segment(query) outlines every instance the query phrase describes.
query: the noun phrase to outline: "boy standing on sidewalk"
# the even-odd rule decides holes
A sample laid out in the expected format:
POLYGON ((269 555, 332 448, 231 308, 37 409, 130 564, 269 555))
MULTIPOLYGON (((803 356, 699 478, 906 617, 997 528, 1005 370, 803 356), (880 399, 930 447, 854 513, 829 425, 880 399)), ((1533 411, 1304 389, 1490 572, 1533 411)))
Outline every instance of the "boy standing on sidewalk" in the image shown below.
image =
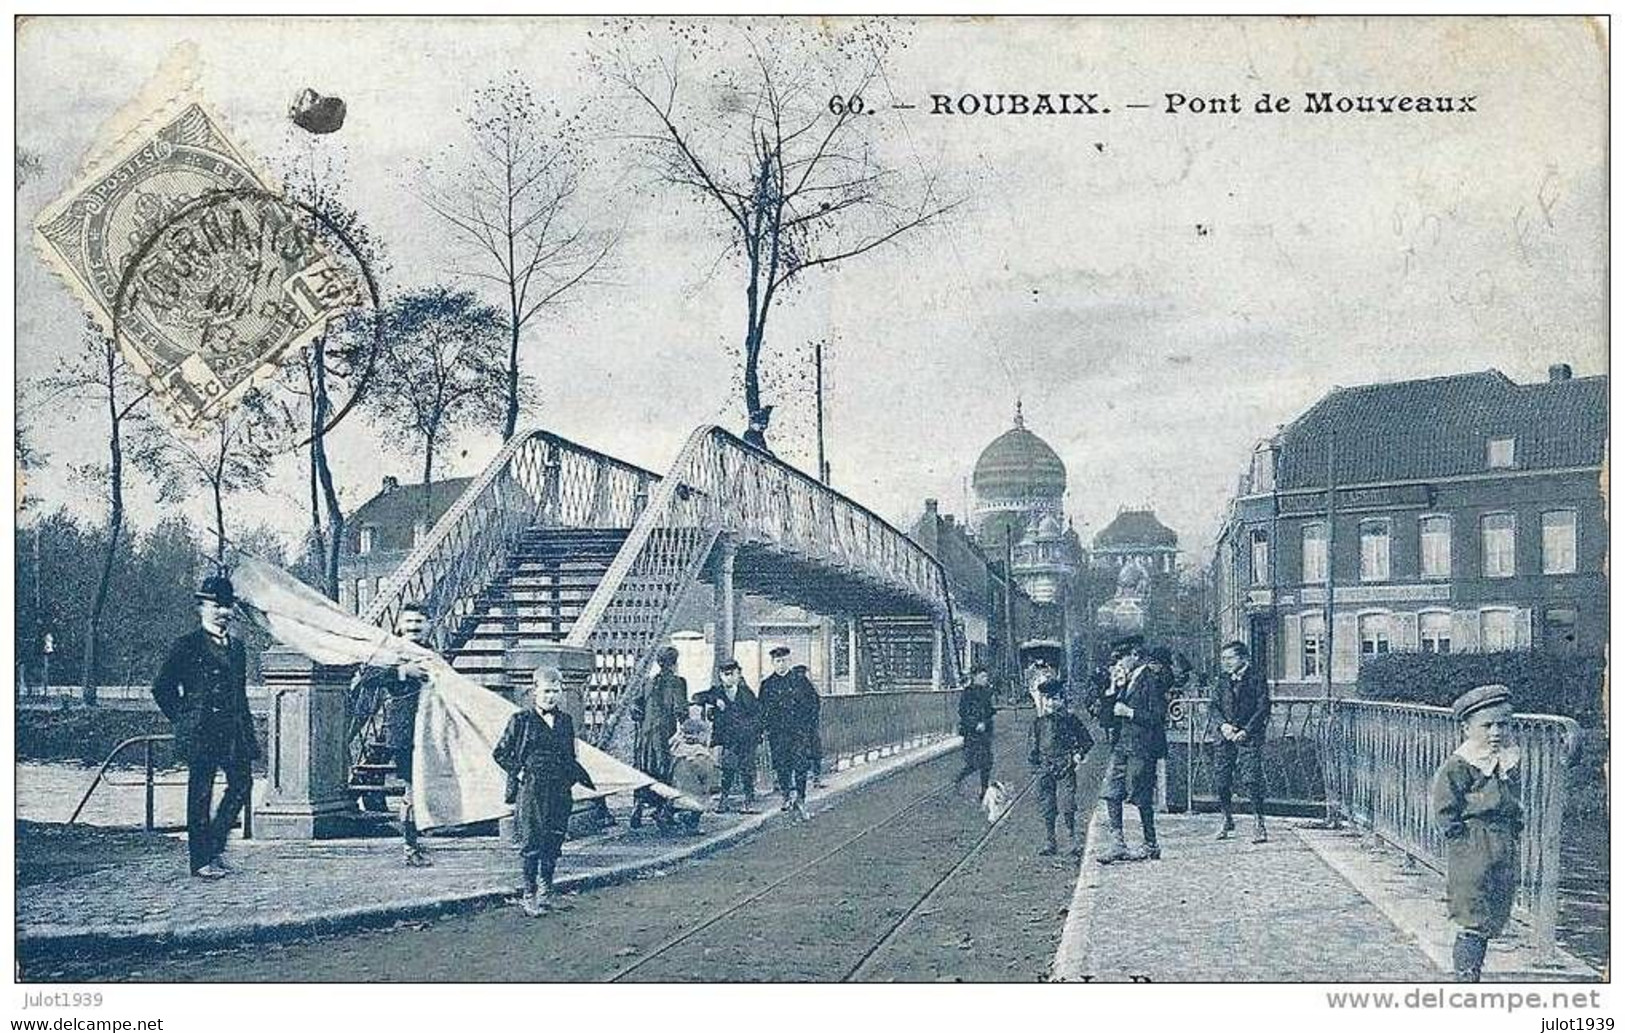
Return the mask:
POLYGON ((1110 824, 1110 840, 1095 858, 1100 864, 1161 859, 1154 821, 1154 787, 1158 761, 1166 755, 1166 691, 1170 673, 1159 664, 1150 663, 1144 641, 1134 636, 1125 643, 1129 649, 1122 661, 1122 670, 1128 672, 1126 686, 1116 696, 1109 710, 1116 724, 1108 732, 1112 745, 1110 766, 1102 795, 1107 804, 1110 824), (1139 812, 1143 835, 1143 846, 1130 851, 1124 840, 1123 807, 1125 800, 1134 804, 1139 812))
POLYGON ((1462 727, 1464 742, 1436 769, 1431 788, 1431 803, 1446 836, 1447 892, 1450 917, 1459 928, 1452 951, 1456 978, 1463 982, 1479 982, 1489 939, 1499 934, 1507 923, 1519 879, 1519 841, 1524 824, 1518 746, 1511 744, 1511 692, 1505 685, 1483 685, 1456 698, 1451 708, 1462 727))
POLYGON ((1083 849, 1076 832, 1076 764, 1093 747, 1093 739, 1084 724, 1066 708, 1063 700, 1064 683, 1052 678, 1040 685, 1037 692, 1038 715, 1034 718, 1029 762, 1038 769, 1037 775, 1041 814, 1045 825, 1046 845, 1039 852, 1041 856, 1054 856, 1058 851, 1055 823, 1058 814, 1063 817, 1068 832, 1071 854, 1080 855, 1083 849))

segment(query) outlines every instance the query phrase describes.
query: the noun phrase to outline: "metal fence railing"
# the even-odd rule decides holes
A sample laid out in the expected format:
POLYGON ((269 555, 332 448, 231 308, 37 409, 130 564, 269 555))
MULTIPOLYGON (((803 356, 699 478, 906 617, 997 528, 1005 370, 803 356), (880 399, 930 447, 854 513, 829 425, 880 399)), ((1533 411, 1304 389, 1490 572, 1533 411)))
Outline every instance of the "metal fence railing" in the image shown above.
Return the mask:
MULTIPOLYGON (((156 788, 163 786, 173 787, 186 785, 184 774, 176 780, 158 779, 159 769, 156 762, 156 748, 162 745, 173 747, 174 738, 173 734, 149 734, 126 739, 117 744, 100 766, 68 820, 69 825, 76 823, 98 787, 126 788, 139 785, 144 788, 144 818, 143 827, 145 831, 179 831, 185 829, 185 824, 159 826, 156 821, 156 788), (107 776, 114 770, 113 764, 126 750, 138 746, 143 748, 143 776, 141 780, 116 780, 107 776)), ((250 781, 248 799, 245 803, 240 822, 243 839, 253 839, 253 785, 250 781)))
MULTIPOLYGON (((1431 810, 1430 787, 1434 771, 1461 742, 1459 724, 1447 708, 1361 700, 1338 700, 1327 723, 1328 791, 1335 809, 1345 817, 1428 867, 1442 872, 1446 866, 1444 833, 1431 810)), ((1514 715, 1513 738, 1522 751, 1522 802, 1527 822, 1520 843, 1520 880, 1515 903, 1532 918, 1538 953, 1545 959, 1555 955, 1561 846, 1566 796, 1567 771, 1579 748, 1579 727, 1574 720, 1548 715, 1514 715)))
MULTIPOLYGON (((1307 813, 1324 807, 1323 738, 1328 703, 1323 697, 1274 696, 1271 701, 1271 716, 1263 748, 1267 810, 1273 813, 1307 813)), ((1165 799, 1170 807, 1189 811, 1217 805, 1216 775, 1221 737, 1209 694, 1192 694, 1169 699, 1168 723, 1169 757, 1165 799)), ((1250 805, 1244 785, 1236 784, 1238 808, 1250 805)))
POLYGON ((957 732, 959 690, 909 690, 874 692, 823 697, 820 718, 820 736, 826 770, 834 770, 841 760, 856 760, 892 747, 903 748, 957 732))

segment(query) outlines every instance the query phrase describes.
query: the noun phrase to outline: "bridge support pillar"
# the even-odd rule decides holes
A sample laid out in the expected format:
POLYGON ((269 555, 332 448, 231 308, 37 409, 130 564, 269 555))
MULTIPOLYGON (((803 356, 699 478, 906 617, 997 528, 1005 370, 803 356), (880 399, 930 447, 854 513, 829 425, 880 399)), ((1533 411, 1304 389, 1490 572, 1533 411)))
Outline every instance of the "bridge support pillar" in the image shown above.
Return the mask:
POLYGON ((595 665, 595 655, 590 648, 570 646, 560 643, 539 643, 520 649, 509 650, 504 660, 511 692, 510 701, 521 707, 531 706, 534 672, 540 668, 548 668, 558 672, 563 687, 561 709, 571 717, 579 738, 587 732, 585 706, 588 684, 595 665))
POLYGON ((349 727, 348 699, 353 667, 323 667, 288 649, 271 649, 261 657, 267 693, 267 764, 268 788, 263 798, 253 803, 254 826, 258 837, 276 839, 312 839, 341 834, 353 807, 347 784, 349 761, 346 737, 349 727))
POLYGON ((932 625, 932 643, 931 680, 933 690, 941 691, 944 687, 945 658, 944 653, 944 639, 943 628, 940 622, 934 621, 932 625))
POLYGON ((737 595, 735 587, 736 542, 731 536, 725 535, 719 540, 718 570, 714 591, 715 641, 715 658, 716 666, 733 659, 737 632, 737 595))

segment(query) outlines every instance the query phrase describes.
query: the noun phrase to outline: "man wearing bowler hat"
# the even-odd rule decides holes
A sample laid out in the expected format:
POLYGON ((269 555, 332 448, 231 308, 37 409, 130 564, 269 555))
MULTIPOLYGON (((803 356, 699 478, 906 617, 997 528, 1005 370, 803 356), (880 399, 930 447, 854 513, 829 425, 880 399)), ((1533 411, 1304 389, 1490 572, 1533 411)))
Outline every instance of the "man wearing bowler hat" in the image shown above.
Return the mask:
POLYGON ((229 833, 252 795, 252 762, 260 755, 246 694, 246 657, 243 643, 229 632, 235 599, 233 584, 222 572, 206 577, 196 593, 200 628, 176 640, 154 683, 153 696, 159 708, 173 725, 176 752, 188 765, 187 804, 188 852, 192 875, 202 878, 220 878, 229 872, 221 859, 229 833), (224 771, 227 785, 217 808, 211 815, 216 774, 224 771))

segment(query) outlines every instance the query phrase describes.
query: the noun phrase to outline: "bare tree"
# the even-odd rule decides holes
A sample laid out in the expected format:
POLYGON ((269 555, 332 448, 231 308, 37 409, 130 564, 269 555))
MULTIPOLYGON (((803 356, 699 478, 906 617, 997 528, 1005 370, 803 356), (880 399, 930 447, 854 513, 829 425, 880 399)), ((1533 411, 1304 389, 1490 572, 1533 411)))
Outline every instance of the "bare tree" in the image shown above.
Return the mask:
MULTIPOLYGON (((125 521, 125 435, 146 425, 149 416, 142 405, 151 391, 130 371, 120 355, 115 341, 87 318, 79 353, 62 361, 55 373, 43 379, 33 400, 35 408, 67 398, 85 402, 106 413, 107 463, 75 465, 72 472, 101 486, 107 505, 108 525, 99 578, 87 620, 82 680, 86 703, 94 703, 100 674, 98 663, 101 625, 125 521)), ((80 409, 69 407, 69 419, 75 419, 80 409)))
MULTIPOLYGON (((343 404, 360 404, 375 357, 373 328, 377 313, 359 310, 335 320, 306 347, 301 364, 282 383, 308 398, 310 543, 321 573, 322 590, 334 601, 339 597, 338 569, 344 534, 345 519, 328 453, 328 436, 335 428, 343 404)), ((385 273, 388 259, 382 244, 343 196, 344 175, 338 157, 307 151, 292 161, 284 183, 288 195, 316 209, 326 221, 312 227, 319 239, 346 264, 362 262, 376 279, 385 273)))
POLYGON ((213 559, 217 566, 223 566, 230 539, 226 529, 225 500, 234 494, 265 491, 279 447, 275 442, 285 441, 292 430, 287 409, 273 403, 262 390, 245 395, 236 406, 223 412, 195 438, 181 437, 162 427, 148 423, 136 434, 132 449, 132 462, 157 482, 161 502, 178 503, 200 488, 208 493, 212 504, 215 545, 213 559))
POLYGON ((953 211, 961 200, 943 196, 936 173, 921 164, 915 176, 882 159, 876 138, 881 122, 873 114, 890 49, 898 44, 886 27, 860 23, 843 30, 801 22, 743 23, 722 27, 628 22, 613 27, 607 44, 592 56, 603 75, 627 97, 647 129, 630 135, 649 155, 656 178, 715 213, 726 251, 742 265, 746 323, 743 338, 743 389, 747 420, 763 408, 760 372, 772 307, 809 271, 835 265, 893 243, 953 211))
MULTIPOLYGON (((421 449, 426 523, 430 515, 432 482, 436 455, 458 428, 500 424, 508 410, 510 368, 504 363, 507 327, 499 309, 482 303, 472 293, 436 286, 407 293, 388 304, 384 326, 391 347, 382 355, 367 402, 374 422, 393 431, 410 430, 413 439, 405 445, 421 449)), ((529 381, 523 377, 518 384, 519 400, 528 401, 529 381)))
POLYGON ((518 72, 510 71, 476 91, 465 118, 471 149, 452 153, 436 167, 425 167, 421 193, 426 206, 451 229, 463 253, 451 273, 483 284, 500 295, 506 334, 504 441, 515 433, 522 402, 520 344, 525 328, 544 312, 563 301, 602 267, 617 241, 617 235, 595 230, 578 215, 580 156, 572 121, 543 106, 518 72))

